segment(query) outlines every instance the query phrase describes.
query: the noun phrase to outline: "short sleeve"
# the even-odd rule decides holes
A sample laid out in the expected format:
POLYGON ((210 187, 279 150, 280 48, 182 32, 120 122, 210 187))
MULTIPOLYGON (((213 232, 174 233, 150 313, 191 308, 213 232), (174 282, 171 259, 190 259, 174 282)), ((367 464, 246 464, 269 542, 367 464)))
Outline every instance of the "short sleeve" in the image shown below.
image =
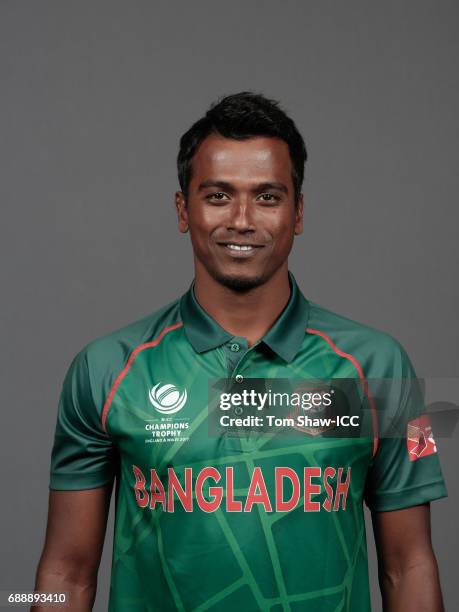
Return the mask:
POLYGON ((425 412, 425 405, 422 388, 409 357, 399 344, 394 359, 396 365, 394 376, 385 387, 379 402, 376 402, 380 432, 378 448, 369 469, 366 482, 365 501, 371 510, 384 511, 401 509, 425 503, 448 496, 442 473, 436 444, 429 417, 425 412))
POLYGON ((65 376, 59 399, 53 445, 51 455, 49 488, 57 490, 74 490, 95 488, 110 483, 115 475, 117 463, 117 452, 112 440, 102 429, 100 414, 94 402, 90 381, 87 354, 84 348, 75 357, 69 367, 65 376))

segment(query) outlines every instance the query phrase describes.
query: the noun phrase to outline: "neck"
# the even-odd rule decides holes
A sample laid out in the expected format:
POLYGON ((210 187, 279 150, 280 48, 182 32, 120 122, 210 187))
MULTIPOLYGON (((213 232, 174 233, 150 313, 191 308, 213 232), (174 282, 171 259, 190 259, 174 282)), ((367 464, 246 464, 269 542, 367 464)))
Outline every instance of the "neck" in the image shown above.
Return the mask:
POLYGON ((210 276, 205 269, 196 265, 194 290, 196 299, 205 311, 227 331, 235 336, 245 337, 250 347, 263 337, 278 317, 288 302, 290 295, 290 288, 288 276, 288 264, 286 263, 267 281, 261 285, 242 293, 233 290, 223 285, 210 276))

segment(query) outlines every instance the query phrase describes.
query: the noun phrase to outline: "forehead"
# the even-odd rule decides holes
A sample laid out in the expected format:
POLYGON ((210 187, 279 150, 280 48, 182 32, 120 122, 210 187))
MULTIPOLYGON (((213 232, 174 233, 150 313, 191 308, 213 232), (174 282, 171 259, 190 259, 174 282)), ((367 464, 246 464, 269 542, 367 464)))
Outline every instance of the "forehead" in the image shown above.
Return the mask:
POLYGON ((292 168, 289 150, 287 143, 279 138, 267 137, 255 137, 244 140, 237 140, 223 137, 212 133, 200 144, 192 159, 192 178, 191 183, 210 178, 231 181, 282 181, 290 185, 292 168))

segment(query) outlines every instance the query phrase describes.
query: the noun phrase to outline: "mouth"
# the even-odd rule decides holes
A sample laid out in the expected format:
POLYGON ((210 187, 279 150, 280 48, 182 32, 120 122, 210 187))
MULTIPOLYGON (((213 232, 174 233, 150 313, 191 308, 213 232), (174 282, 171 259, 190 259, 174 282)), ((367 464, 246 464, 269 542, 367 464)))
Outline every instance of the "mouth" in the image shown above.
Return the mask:
POLYGON ((263 245, 255 244, 232 243, 228 242, 229 243, 216 243, 221 247, 227 252, 230 256, 240 258, 249 257, 255 254, 259 249, 263 248, 263 245))

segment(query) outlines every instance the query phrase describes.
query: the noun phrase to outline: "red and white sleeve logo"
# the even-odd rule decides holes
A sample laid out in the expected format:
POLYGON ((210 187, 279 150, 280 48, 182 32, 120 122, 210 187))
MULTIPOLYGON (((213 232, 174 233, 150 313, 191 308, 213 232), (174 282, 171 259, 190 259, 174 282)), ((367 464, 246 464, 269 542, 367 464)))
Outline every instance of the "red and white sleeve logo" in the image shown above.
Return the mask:
POLYGON ((408 454, 411 461, 414 461, 420 458, 437 452, 436 444, 433 436, 432 429, 429 417, 424 415, 407 423, 407 444, 408 454))

